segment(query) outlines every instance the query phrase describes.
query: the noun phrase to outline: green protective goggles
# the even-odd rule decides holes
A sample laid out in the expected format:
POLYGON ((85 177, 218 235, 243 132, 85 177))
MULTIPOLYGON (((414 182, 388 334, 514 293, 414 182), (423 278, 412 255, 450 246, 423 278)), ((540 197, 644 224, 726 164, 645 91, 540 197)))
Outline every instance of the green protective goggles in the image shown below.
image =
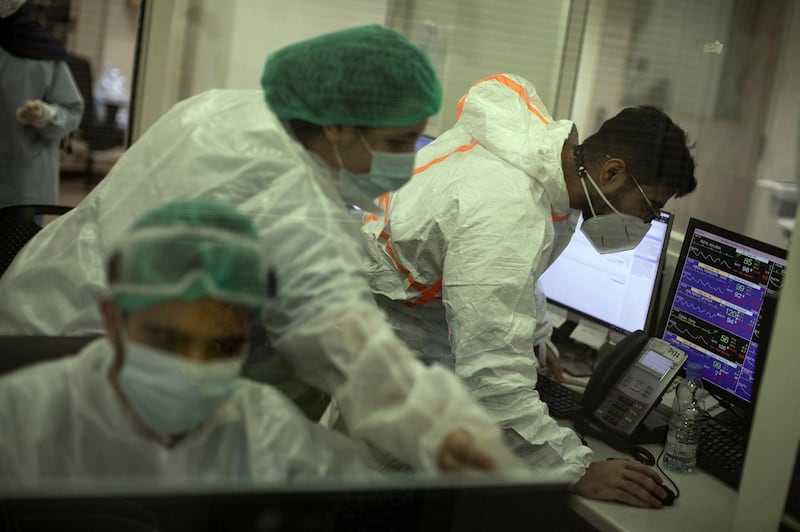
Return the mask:
POLYGON ((183 226, 178 228, 144 228, 135 230, 131 237, 118 247, 118 265, 110 285, 111 297, 123 311, 131 312, 172 299, 189 300, 212 299, 247 306, 259 311, 266 301, 268 272, 260 243, 255 239, 212 228, 183 226))

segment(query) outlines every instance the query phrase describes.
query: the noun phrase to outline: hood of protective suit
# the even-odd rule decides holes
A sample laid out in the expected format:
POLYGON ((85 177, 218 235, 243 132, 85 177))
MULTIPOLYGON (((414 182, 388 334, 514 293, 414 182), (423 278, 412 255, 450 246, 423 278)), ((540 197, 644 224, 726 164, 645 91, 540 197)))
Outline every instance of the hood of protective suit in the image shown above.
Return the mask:
POLYGON ((510 74, 498 74, 484 79, 474 84, 458 104, 458 124, 479 144, 500 158, 531 176, 541 183, 550 198, 553 212, 556 216, 567 216, 569 212, 569 199, 566 190, 561 162, 562 147, 573 127, 573 122, 566 120, 554 120, 548 113, 533 84, 524 78, 510 74))

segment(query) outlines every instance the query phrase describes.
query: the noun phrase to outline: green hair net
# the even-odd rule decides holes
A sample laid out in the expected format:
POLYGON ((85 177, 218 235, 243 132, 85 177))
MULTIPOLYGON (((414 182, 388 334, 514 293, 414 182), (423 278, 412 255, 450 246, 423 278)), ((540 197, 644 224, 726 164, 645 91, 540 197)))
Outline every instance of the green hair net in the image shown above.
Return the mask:
POLYGON ((276 115, 283 120, 299 119, 319 125, 349 125, 367 127, 405 126, 417 124, 439 111, 442 101, 442 89, 438 77, 426 54, 398 32, 379 25, 368 25, 327 34, 288 46, 273 53, 267 59, 261 81, 267 103, 276 115))
POLYGON ((227 204, 209 199, 189 199, 165 204, 147 213, 135 222, 115 251, 110 267, 109 284, 112 298, 120 309, 127 312, 133 312, 170 300, 189 300, 212 299, 250 307, 257 315, 266 299, 267 272, 263 253, 256 230, 246 217, 227 204))

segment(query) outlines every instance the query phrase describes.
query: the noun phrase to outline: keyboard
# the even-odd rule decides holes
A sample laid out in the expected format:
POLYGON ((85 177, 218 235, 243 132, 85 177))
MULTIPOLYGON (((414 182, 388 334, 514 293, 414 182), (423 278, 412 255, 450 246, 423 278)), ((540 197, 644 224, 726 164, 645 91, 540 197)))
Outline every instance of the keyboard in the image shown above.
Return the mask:
POLYGON ((548 406, 549 412, 552 417, 563 419, 571 419, 574 413, 581 408, 582 394, 563 385, 547 377, 538 377, 536 388, 542 401, 548 406))
POLYGON ((746 438, 743 431, 734 429, 729 425, 720 422, 709 416, 703 422, 697 456, 697 465, 737 490, 741 477, 746 447, 746 438))

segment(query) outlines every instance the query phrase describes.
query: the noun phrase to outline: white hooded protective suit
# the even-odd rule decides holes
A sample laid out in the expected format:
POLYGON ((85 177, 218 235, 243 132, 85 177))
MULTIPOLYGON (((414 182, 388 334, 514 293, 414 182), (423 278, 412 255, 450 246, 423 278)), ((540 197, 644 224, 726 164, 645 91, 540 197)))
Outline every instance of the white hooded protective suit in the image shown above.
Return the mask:
POLYGON ((557 426, 534 390, 537 376, 532 348, 542 335, 538 334, 534 298, 534 282, 558 252, 562 251, 573 232, 578 213, 571 211, 561 163, 561 150, 573 126, 570 121, 553 121, 530 83, 516 76, 496 75, 475 84, 460 103, 460 117, 456 125, 419 153, 414 178, 397 192, 382 196, 378 202, 388 214, 366 216, 363 231, 367 234, 369 283, 399 336, 427 362, 439 362, 455 370, 482 404, 524 445, 516 445, 533 469, 562 471, 577 481, 591 458, 591 451, 581 444, 574 431, 557 426))
POLYGON ((149 434, 117 395, 107 375, 114 349, 104 337, 91 343, 75 356, 30 367, 0 379, 0 460, 0 483, 32 483, 53 480, 143 480, 172 483, 241 481, 280 482, 306 478, 335 477, 363 477, 369 474, 366 447, 313 424, 277 391, 269 386, 241 379, 234 394, 205 421, 170 448, 149 434))
POLYGON ((23 250, 0 281, 0 334, 82 335, 103 332, 103 325, 95 302, 106 290, 104 261, 132 221, 157 204, 178 198, 209 197, 229 202, 251 218, 260 235, 277 284, 277 293, 265 311, 264 323, 276 349, 286 354, 307 381, 336 397, 353 435, 364 438, 419 468, 433 469, 443 437, 458 426, 467 430, 502 464, 512 462, 491 419, 469 397, 468 391, 444 369, 425 369, 399 341, 375 305, 362 269, 363 241, 336 188, 335 176, 331 169, 289 135, 265 103, 262 91, 222 91, 206 92, 176 105, 128 150, 99 185, 75 209, 45 227, 23 250))

